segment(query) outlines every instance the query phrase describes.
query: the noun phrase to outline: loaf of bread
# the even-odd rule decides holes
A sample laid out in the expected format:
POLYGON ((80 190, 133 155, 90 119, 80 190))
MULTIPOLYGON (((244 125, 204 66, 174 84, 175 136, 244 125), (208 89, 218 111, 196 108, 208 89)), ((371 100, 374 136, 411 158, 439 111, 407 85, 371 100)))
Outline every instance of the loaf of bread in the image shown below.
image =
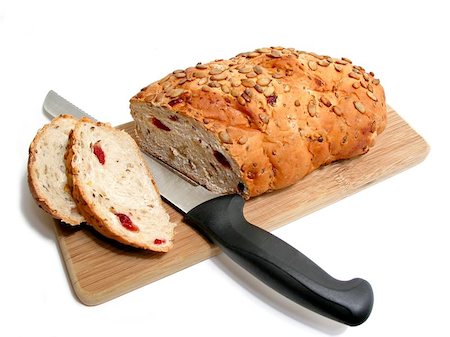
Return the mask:
POLYGON ((74 129, 77 120, 71 116, 67 115, 61 115, 39 130, 31 144, 29 149, 28 172, 28 182, 30 190, 32 194, 39 206, 55 218, 72 225, 77 225, 85 221, 83 217, 78 211, 76 204, 72 197, 66 174, 66 169, 64 158, 70 132, 74 129))
POLYGON ((322 55, 278 47, 258 49, 254 51, 240 54, 228 60, 216 60, 212 62, 174 71, 162 79, 144 88, 130 100, 132 116, 136 122, 136 129, 141 148, 211 190, 220 193, 239 193, 247 198, 294 184, 314 169, 337 160, 351 158, 367 152, 386 125, 386 108, 384 91, 378 79, 346 58, 338 59, 322 55))
POLYGON ((150 172, 135 141, 124 131, 117 130, 106 124, 93 122, 87 119, 81 119, 76 125, 70 136, 66 162, 73 184, 73 196, 81 213, 92 226, 103 235, 128 245, 151 250, 165 252, 172 246, 175 225, 170 222, 169 216, 164 209, 157 189, 150 172))

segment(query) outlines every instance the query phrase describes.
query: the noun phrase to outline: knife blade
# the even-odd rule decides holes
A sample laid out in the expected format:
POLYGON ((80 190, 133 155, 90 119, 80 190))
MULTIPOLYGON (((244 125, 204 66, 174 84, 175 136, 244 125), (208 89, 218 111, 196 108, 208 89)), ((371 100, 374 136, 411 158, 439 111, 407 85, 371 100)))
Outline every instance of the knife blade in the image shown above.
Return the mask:
MULTIPOLYGON (((270 233, 249 223, 243 215, 244 199, 239 195, 217 195, 184 177, 167 165, 143 153, 144 157, 151 170, 162 197, 184 214, 187 223, 194 226, 219 247, 237 263, 272 288, 293 301, 324 316, 351 326, 362 324, 370 315, 373 304, 373 292, 369 283, 361 278, 356 278, 346 281, 337 280, 328 274, 316 264, 292 246, 270 233)), ((61 114, 70 114, 78 118, 87 117, 95 119, 53 91, 49 91, 44 101, 43 108, 47 113, 54 117, 61 114)))

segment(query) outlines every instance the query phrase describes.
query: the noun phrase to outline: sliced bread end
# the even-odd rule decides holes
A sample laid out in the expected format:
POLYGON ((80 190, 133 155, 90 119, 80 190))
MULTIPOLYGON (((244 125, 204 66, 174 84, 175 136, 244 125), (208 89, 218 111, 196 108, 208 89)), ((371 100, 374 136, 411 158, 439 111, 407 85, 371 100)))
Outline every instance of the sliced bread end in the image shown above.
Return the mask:
POLYGON ((69 134, 73 129, 78 120, 69 115, 60 115, 53 120, 38 131, 29 148, 28 171, 28 184, 32 195, 40 207, 50 214, 51 216, 71 225, 77 225, 85 221, 83 217, 79 212, 76 204, 72 197, 68 184, 64 160, 69 134))

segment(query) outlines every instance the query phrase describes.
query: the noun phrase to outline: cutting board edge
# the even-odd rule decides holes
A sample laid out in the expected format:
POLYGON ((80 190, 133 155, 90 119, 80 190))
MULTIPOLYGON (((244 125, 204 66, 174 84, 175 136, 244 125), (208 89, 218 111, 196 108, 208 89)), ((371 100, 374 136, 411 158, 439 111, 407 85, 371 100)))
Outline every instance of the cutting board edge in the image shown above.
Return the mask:
POLYGON ((67 246, 61 231, 61 221, 54 219, 54 230, 62 257, 64 262, 66 273, 71 284, 73 292, 77 299, 83 304, 89 306, 94 306, 102 304, 126 294, 154 282, 190 267, 217 255, 221 253, 220 248, 216 246, 200 255, 192 255, 189 263, 178 268, 176 272, 169 271, 159 274, 156 277, 142 278, 138 282, 132 283, 125 281, 99 291, 90 290, 86 287, 81 286, 68 251, 67 246))
POLYGON ((64 262, 66 274, 71 284, 73 292, 76 296, 80 302, 86 305, 90 305, 89 299, 96 296, 95 295, 91 296, 91 292, 87 291, 80 287, 77 279, 76 272, 74 269, 74 264, 72 263, 68 248, 61 231, 61 224, 59 220, 54 219, 53 227, 60 251, 64 262))
POLYGON ((209 252, 204 256, 198 257, 194 260, 180 268, 175 272, 168 271, 160 274, 156 277, 148 278, 149 279, 143 278, 138 282, 133 283, 131 286, 125 282, 121 284, 116 284, 113 286, 100 291, 90 291, 80 286, 80 284, 76 279, 76 277, 73 273, 70 279, 74 292, 81 303, 88 306, 97 306, 117 298, 138 289, 169 276, 179 272, 196 264, 209 259, 221 253, 221 249, 217 248, 209 252))

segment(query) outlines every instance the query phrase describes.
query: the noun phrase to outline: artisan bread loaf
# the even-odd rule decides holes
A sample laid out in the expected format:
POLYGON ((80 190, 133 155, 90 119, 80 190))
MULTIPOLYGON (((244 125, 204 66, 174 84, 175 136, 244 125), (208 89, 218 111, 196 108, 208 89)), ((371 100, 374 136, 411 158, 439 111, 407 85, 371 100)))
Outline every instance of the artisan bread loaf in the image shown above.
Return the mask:
POLYGON ((80 119, 70 136, 67 158, 67 164, 73 180, 73 196, 77 203, 79 209, 89 223, 101 234, 125 244, 141 248, 165 252, 172 246, 175 225, 170 222, 169 216, 164 209, 157 189, 149 170, 145 164, 141 153, 136 143, 126 132, 115 129, 106 124, 93 122, 87 119, 80 119))
POLYGON ((84 221, 83 216, 79 213, 75 202, 72 197, 68 183, 64 158, 68 142, 69 134, 73 129, 77 121, 72 116, 66 115, 61 115, 39 130, 31 144, 29 149, 28 172, 28 180, 30 191, 40 207, 54 217, 72 225, 77 225, 84 221))
POLYGON ((278 47, 258 49, 252 52, 240 54, 228 60, 217 60, 212 62, 174 71, 162 79, 144 88, 130 100, 132 116, 136 122, 136 130, 141 148, 213 191, 220 193, 240 193, 247 198, 294 184, 314 169, 337 160, 351 158, 367 152, 386 125, 386 112, 385 95, 379 80, 359 66, 353 65, 349 59, 332 57, 278 47))

